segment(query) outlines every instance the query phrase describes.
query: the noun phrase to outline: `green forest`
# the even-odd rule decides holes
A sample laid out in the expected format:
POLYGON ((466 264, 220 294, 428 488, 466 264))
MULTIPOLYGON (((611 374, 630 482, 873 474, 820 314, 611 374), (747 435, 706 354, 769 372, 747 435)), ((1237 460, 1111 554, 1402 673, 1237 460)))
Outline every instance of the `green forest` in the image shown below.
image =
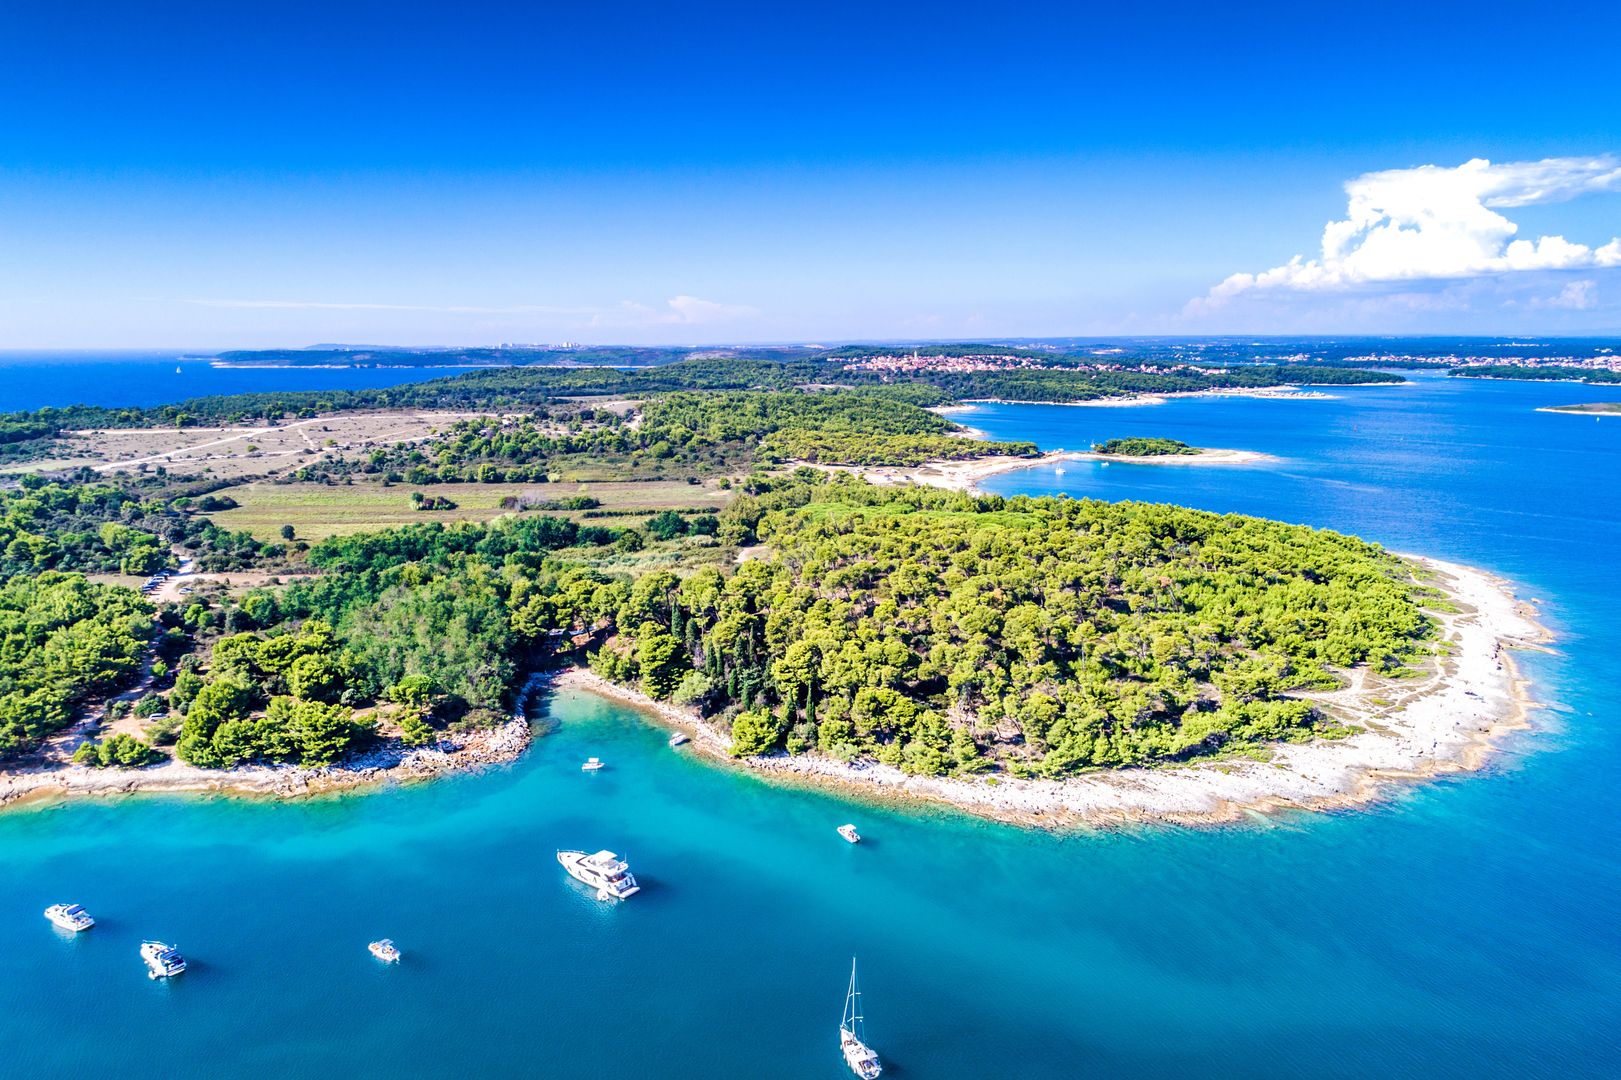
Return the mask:
POLYGON ((964 429, 929 409, 952 399, 932 386, 900 386, 825 391, 683 391, 652 396, 630 419, 618 412, 594 406, 541 407, 526 415, 503 419, 491 417, 458 421, 431 443, 378 450, 357 461, 334 460, 299 469, 293 479, 334 481, 367 475, 410 484, 545 482, 583 464, 613 469, 624 478, 719 475, 758 464, 772 465, 795 461, 833 464, 913 466, 932 459, 966 458, 993 454, 1035 455, 1035 444, 964 439, 964 429))
POLYGON ((1198 455, 1201 450, 1178 440, 1160 437, 1113 438, 1093 445, 1092 452, 1105 455, 1131 457, 1174 455, 1198 455))
MULTIPOLYGON (((703 712, 742 756, 778 751, 871 757, 920 774, 996 772, 1046 776, 1231 753, 1275 740, 1337 734, 1335 725, 1291 691, 1335 685, 1340 670, 1362 664, 1396 674, 1430 650, 1428 595, 1400 561, 1356 539, 1294 526, 1147 504, 977 496, 916 487, 882 487, 801 464, 900 465, 990 453, 1035 455, 1034 444, 975 441, 935 409, 976 393, 1061 397, 1275 382, 1276 371, 1003 371, 885 383, 858 371, 830 386, 830 361, 676 360, 648 370, 503 369, 337 398, 359 404, 477 405, 490 415, 456 423, 430 440, 311 465, 299 477, 344 483, 541 482, 576 461, 611 465, 623 479, 713 480, 716 506, 623 517, 583 491, 519 505, 491 522, 426 521, 321 540, 267 543, 213 525, 209 515, 237 506, 224 482, 166 474, 22 476, 0 488, 0 757, 30 753, 93 706, 151 676, 106 712, 143 725, 83 743, 75 760, 90 767, 137 766, 173 756, 210 769, 249 763, 329 764, 381 738, 424 746, 445 732, 504 722, 524 674, 552 663, 588 663, 607 677, 703 712), (204 571, 255 572, 253 582, 185 592, 160 604, 88 574, 138 581, 185 559, 204 571), (610 401, 580 394, 605 390, 646 395, 610 401)), ((328 407, 320 395, 245 395, 152 410, 92 410, 99 421, 175 423, 328 407)), ((91 415, 71 408, 14 420, 19 444, 91 415)), ((1196 452, 1175 440, 1128 439, 1099 444, 1108 453, 1196 452)), ((1385 379, 1348 368, 1321 368, 1323 380, 1385 379)), ((410 504, 423 513, 455 504, 417 491, 410 504)))
POLYGON ((1141 369, 1056 368, 1049 370, 990 370, 976 373, 920 372, 901 374, 849 369, 843 356, 796 357, 767 350, 745 350, 734 356, 697 355, 669 363, 663 354, 647 367, 497 367, 379 389, 250 393, 207 396, 155 407, 67 406, 0 415, 0 461, 37 459, 60 434, 72 430, 123 427, 181 427, 307 417, 356 409, 436 409, 526 411, 581 397, 642 397, 679 391, 784 390, 835 386, 849 388, 895 386, 933 394, 941 402, 982 398, 1052 402, 1079 401, 1144 392, 1175 392, 1282 385, 1337 385, 1400 381, 1401 375, 1328 365, 1143 365, 1141 369))
POLYGON ((923 488, 876 487, 847 478, 798 479, 731 509, 730 517, 770 551, 727 574, 716 570, 643 577, 615 620, 620 637, 593 657, 593 668, 616 682, 636 680, 651 696, 697 705, 729 727, 736 754, 817 750, 843 758, 870 755, 914 773, 975 772, 992 768, 1057 777, 1088 768, 1182 760, 1278 740, 1336 732, 1312 706, 1287 692, 1336 685, 1335 671, 1364 663, 1391 674, 1425 651, 1435 628, 1405 564, 1361 540, 1303 527, 1151 504, 970 496, 923 488))
POLYGON ((1477 365, 1452 370, 1448 374, 1455 377, 1530 381, 1557 381, 1596 384, 1610 384, 1621 383, 1621 371, 1599 368, 1590 368, 1571 365, 1544 364, 1533 367, 1514 365, 1477 365))

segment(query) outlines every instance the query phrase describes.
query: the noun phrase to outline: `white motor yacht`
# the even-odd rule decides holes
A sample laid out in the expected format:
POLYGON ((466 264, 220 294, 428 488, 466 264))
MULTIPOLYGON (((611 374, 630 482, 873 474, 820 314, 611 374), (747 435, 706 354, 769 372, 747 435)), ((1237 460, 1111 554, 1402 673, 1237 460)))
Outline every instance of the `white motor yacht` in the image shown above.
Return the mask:
POLYGON ((845 824, 837 827, 838 834, 851 844, 859 843, 861 839, 860 835, 853 824, 845 824))
POLYGON ((604 768, 604 764, 598 757, 590 757, 581 767, 582 771, 597 771, 604 768))
POLYGON ((73 932, 85 931, 95 925, 95 920, 82 905, 75 904, 56 904, 46 909, 44 914, 47 919, 60 928, 73 932))
POLYGON ((399 950, 391 940, 384 938, 369 944, 368 949, 374 957, 386 963, 397 963, 402 958, 399 950))
POLYGON ((680 746, 688 742, 690 737, 684 733, 678 731, 670 736, 668 743, 671 748, 680 746))
POLYGON ((556 859, 572 877, 596 889, 599 899, 626 899, 641 890, 627 864, 613 852, 604 850, 591 855, 581 851, 558 850, 556 859))
POLYGON ((158 941, 144 941, 140 947, 140 953, 149 969, 149 977, 154 979, 172 977, 178 975, 187 970, 187 963, 176 947, 158 941))

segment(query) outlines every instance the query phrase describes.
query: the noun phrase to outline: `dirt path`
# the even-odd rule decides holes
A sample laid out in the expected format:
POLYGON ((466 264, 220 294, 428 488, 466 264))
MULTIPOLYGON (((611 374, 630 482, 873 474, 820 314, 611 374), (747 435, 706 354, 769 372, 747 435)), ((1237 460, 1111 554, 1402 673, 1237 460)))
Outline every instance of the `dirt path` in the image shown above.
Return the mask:
MULTIPOLYGON (((286 431, 321 422, 322 418, 313 418, 286 424, 247 429, 230 436, 190 445, 148 456, 103 464, 93 467, 98 472, 106 472, 143 465, 170 459, 178 455, 189 454, 199 450, 262 436, 269 433, 286 431)), ((307 439, 305 433, 299 432, 307 439)))

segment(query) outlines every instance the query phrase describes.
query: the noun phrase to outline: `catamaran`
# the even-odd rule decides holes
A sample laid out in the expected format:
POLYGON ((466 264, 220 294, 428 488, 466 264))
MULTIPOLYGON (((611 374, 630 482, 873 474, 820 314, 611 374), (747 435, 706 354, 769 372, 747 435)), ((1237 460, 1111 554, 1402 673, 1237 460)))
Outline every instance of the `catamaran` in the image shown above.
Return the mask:
POLYGON ((140 953, 149 969, 149 978, 156 979, 176 976, 187 970, 187 963, 176 947, 155 941, 146 941, 141 944, 140 953))
POLYGON ((44 913, 45 917, 55 925, 63 929, 76 933, 93 927, 96 921, 81 904, 56 904, 47 908, 44 913))
POLYGON ((881 1066, 878 1055, 864 1043, 864 1022, 856 973, 856 962, 852 957, 852 973, 840 1029, 840 1048, 846 1062, 852 1071, 864 1080, 874 1080, 881 1075, 881 1066))
POLYGON ((604 850, 591 855, 581 851, 557 850, 557 860, 571 876, 597 890, 598 900, 625 899, 641 891, 627 864, 613 852, 604 850))

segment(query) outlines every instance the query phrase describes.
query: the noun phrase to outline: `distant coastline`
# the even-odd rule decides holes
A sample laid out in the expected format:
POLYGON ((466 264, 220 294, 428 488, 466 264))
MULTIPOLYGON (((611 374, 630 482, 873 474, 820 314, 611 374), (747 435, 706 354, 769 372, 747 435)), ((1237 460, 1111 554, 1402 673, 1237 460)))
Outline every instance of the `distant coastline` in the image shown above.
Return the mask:
POLYGON ((1621 402, 1593 402, 1556 406, 1547 406, 1536 408, 1536 412, 1570 415, 1585 415, 1600 416, 1621 414, 1621 402))
POLYGON ((1106 455, 1088 451, 1052 451, 1029 457, 993 455, 961 460, 943 459, 926 462, 918 466, 862 466, 800 462, 795 463, 830 472, 851 472, 875 484, 916 483, 962 491, 978 491, 980 482, 997 475, 1072 462, 1093 462, 1105 464, 1195 467, 1249 466, 1273 463, 1281 459, 1257 451, 1209 448, 1196 455, 1174 454, 1139 456, 1106 455))

